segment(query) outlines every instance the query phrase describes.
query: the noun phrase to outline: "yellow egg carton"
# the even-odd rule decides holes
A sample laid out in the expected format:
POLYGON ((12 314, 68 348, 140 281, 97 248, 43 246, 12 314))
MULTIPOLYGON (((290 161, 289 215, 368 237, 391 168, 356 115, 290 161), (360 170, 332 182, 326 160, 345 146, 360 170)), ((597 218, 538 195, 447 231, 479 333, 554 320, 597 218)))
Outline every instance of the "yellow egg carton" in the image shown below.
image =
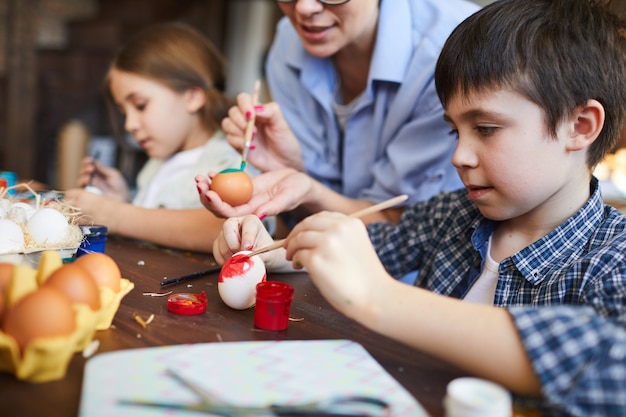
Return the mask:
MULTIPOLYGON (((122 299, 127 294, 134 288, 134 284, 123 277, 120 284, 120 291, 116 293, 108 287, 100 287, 100 296, 101 306, 99 310, 95 311, 85 304, 73 304, 75 315, 75 330, 67 336, 53 337, 44 337, 32 340, 21 353, 14 338, 0 330, 0 372, 12 373, 18 379, 33 382, 46 382, 64 378, 69 363, 73 355, 84 350, 92 341, 96 331, 109 328, 122 299)), ((38 288, 52 272, 63 265, 61 255, 56 251, 44 251, 36 270, 28 265, 16 265, 5 295, 5 308, 9 308, 22 297, 38 288)))

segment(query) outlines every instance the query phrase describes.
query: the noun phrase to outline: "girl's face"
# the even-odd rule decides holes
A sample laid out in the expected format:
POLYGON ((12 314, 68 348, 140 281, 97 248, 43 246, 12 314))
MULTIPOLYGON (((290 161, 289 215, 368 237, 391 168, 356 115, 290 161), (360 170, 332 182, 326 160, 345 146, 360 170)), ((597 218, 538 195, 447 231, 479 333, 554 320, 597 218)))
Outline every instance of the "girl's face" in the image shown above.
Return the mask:
POLYGON ((378 0, 353 0, 341 5, 326 5, 317 0, 297 0, 289 3, 278 3, 283 12, 290 20, 300 37, 306 50, 312 55, 322 58, 330 57, 347 47, 365 48, 369 50, 376 28, 378 16, 378 0))
POLYGON ((570 141, 572 122, 564 121, 557 126, 557 138, 553 137, 547 132, 544 113, 540 107, 519 94, 505 90, 471 93, 467 98, 458 94, 450 100, 446 110, 446 118, 459 139, 452 161, 468 192, 469 197, 478 207, 485 217, 500 221, 521 219, 527 224, 554 220, 558 224, 563 213, 571 213, 581 206, 581 187, 588 190, 589 178, 585 171, 585 150, 571 151, 570 141))
POLYGON ((173 90, 163 84, 144 76, 112 69, 109 74, 109 88, 113 99, 125 118, 125 130, 132 134, 137 142, 151 158, 165 159, 178 152, 194 148, 205 143, 209 136, 203 131, 197 111, 198 109, 196 93, 190 90, 180 93, 173 90))

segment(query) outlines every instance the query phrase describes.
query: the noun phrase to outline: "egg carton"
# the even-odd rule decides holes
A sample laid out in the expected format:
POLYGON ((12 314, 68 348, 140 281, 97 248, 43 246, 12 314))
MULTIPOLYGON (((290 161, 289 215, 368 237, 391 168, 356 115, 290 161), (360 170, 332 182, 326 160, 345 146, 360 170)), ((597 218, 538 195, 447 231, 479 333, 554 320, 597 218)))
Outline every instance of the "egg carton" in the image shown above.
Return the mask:
POLYGON ((41 258, 42 253, 47 250, 53 250, 59 253, 61 259, 65 262, 69 261, 75 258, 80 244, 74 245, 75 246, 53 249, 47 248, 43 249, 39 248, 29 249, 17 252, 0 252, 0 262, 18 265, 27 265, 31 267, 36 268, 41 258))
MULTIPOLYGON (((55 337, 44 337, 32 340, 21 353, 14 338, 0 331, 0 372, 7 372, 13 374, 17 379, 36 383, 53 381, 64 378, 70 361, 73 355, 88 348, 94 337, 96 331, 110 328, 114 317, 124 296, 128 294, 135 286, 129 279, 122 278, 120 282, 120 289, 117 293, 107 287, 99 287, 100 307, 96 312, 85 304, 74 303, 72 306, 75 313, 75 329, 70 335, 55 337)), ((37 287, 36 278, 37 273, 45 271, 49 268, 41 262, 37 269, 25 266, 18 266, 26 271, 14 285, 21 287, 14 293, 19 294, 12 302, 14 302, 37 287)), ((54 262, 58 265, 61 261, 57 258, 54 262)))

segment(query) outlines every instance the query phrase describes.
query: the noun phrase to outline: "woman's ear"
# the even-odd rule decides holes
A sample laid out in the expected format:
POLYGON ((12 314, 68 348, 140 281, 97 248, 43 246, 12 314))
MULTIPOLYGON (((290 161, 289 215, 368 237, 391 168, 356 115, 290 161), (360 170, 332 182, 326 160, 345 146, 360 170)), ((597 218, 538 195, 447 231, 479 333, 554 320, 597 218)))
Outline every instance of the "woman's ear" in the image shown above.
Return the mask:
POLYGON ((205 105, 206 101, 206 93, 201 89, 197 87, 193 87, 188 89, 185 93, 185 99, 187 103, 187 109, 190 113, 194 113, 201 109, 205 105))
POLYGON ((601 103, 594 99, 590 99, 583 105, 578 107, 573 114, 571 119, 572 123, 572 128, 568 142, 569 146, 568 149, 574 151, 583 149, 589 147, 598 137, 604 125, 605 117, 605 110, 601 103))

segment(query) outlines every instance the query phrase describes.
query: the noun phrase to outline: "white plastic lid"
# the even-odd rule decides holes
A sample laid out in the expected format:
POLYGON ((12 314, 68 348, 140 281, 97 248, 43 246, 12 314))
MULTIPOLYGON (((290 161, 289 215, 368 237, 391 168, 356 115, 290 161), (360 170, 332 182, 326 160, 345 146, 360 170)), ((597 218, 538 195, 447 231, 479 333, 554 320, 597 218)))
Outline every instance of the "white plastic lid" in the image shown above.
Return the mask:
POLYGON ((446 417, 511 417, 512 413, 512 401, 511 394, 504 388, 496 383, 478 378, 466 377, 458 378, 450 382, 447 387, 447 394, 444 400, 444 406, 446 413, 446 417))

